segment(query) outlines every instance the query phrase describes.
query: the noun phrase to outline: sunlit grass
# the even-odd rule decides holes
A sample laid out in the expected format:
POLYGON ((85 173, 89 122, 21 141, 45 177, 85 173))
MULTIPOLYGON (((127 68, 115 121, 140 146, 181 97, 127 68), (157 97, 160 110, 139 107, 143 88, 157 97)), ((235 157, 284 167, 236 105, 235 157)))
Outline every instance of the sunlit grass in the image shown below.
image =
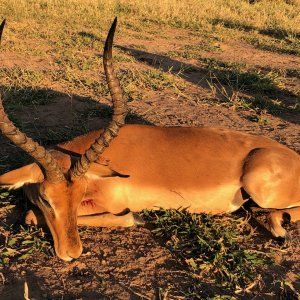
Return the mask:
POLYGON ((165 23, 178 27, 186 27, 199 28, 205 23, 217 23, 222 24, 228 27, 254 28, 262 30, 274 30, 282 33, 297 34, 300 30, 300 5, 298 1, 286 1, 280 0, 274 1, 266 0, 256 1, 252 4, 245 0, 230 0, 226 1, 222 0, 211 1, 199 0, 188 0, 184 1, 172 0, 155 1, 137 0, 128 1, 124 0, 110 0, 106 1, 102 0, 97 1, 87 0, 67 0, 63 1, 55 0, 41 0, 35 1, 31 0, 9 0, 1 3, 0 6, 2 16, 10 17, 17 21, 23 19, 35 20, 39 22, 50 22, 62 20, 64 24, 89 24, 89 26, 97 24, 101 26, 115 15, 124 16, 123 22, 138 20, 146 26, 150 26, 147 22, 151 21, 165 23))

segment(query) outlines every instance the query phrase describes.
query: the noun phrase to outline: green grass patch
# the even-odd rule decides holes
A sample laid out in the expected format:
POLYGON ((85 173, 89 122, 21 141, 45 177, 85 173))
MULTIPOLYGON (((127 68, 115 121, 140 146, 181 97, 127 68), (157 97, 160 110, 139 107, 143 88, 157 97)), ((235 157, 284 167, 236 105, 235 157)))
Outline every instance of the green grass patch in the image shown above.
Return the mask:
POLYGON ((4 96, 6 108, 11 109, 9 108, 14 108, 22 106, 31 105, 47 105, 59 94, 54 91, 47 89, 31 87, 25 88, 15 87, 11 87, 10 89, 5 92, 5 96, 4 96))
POLYGON ((166 55, 170 57, 171 58, 175 58, 175 59, 179 58, 188 59, 199 59, 201 57, 199 53, 193 51, 185 50, 170 50, 172 51, 168 51, 166 55))
POLYGON ((300 56, 300 42, 299 38, 295 38, 275 39, 266 38, 254 36, 246 36, 248 37, 243 37, 243 40, 254 46, 258 49, 266 50, 268 51, 286 54, 296 55, 300 56))
MULTIPOLYGON (((8 225, 2 221, 1 235, 0 236, 1 241, 0 246, 0 267, 17 260, 19 261, 29 258, 36 253, 45 253, 48 255, 54 255, 53 248, 50 242, 50 234, 44 232, 42 228, 38 228, 35 226, 23 226, 18 224, 8 225)), ((8 212, 14 209, 16 205, 18 192, 0 190, 0 210, 4 210, 8 212)))
POLYGON ((212 52, 221 51, 219 42, 214 38, 207 36, 207 38, 203 40, 198 44, 194 45, 189 44, 182 47, 178 50, 173 50, 169 51, 166 55, 172 58, 196 59, 201 59, 201 53, 199 53, 203 51, 212 52))
POLYGON ((25 69, 18 67, 15 67, 11 68, 1 68, 0 71, 0 77, 5 84, 11 86, 17 86, 22 87, 39 85, 42 81, 44 79, 44 75, 43 72, 36 71, 25 69))
POLYGON ((212 92, 213 97, 217 98, 234 106, 249 109, 253 109, 260 113, 267 113, 278 114, 284 111, 294 113, 298 113, 300 108, 300 104, 297 98, 293 98, 293 101, 285 102, 282 96, 297 93, 289 90, 286 86, 286 78, 299 76, 297 70, 278 70, 264 71, 257 69, 249 68, 246 64, 224 62, 210 58, 201 58, 209 72, 209 76, 207 82, 212 92))
POLYGON ((16 206, 12 203, 11 202, 13 201, 14 197, 9 191, 6 191, 0 190, 0 208, 6 207, 4 208, 8 210, 13 208, 16 206))
MULTIPOLYGON (((96 68, 94 64, 92 68, 89 63, 83 66, 84 59, 76 60, 69 57, 63 61, 60 61, 60 69, 56 70, 34 71, 15 67, 11 69, 7 68, 0 69, 0 77, 4 78, 3 85, 5 86, 4 95, 6 108, 18 105, 45 105, 57 97, 59 93, 47 88, 50 83, 55 83, 68 93, 73 93, 81 96, 94 98, 105 97, 109 95, 109 90, 107 85, 105 79, 97 78, 97 74, 93 76, 86 75, 85 69, 96 68)), ((129 100, 137 99, 142 97, 141 91, 145 92, 146 90, 161 91, 170 88, 175 91, 184 91, 186 87, 185 81, 178 76, 172 74, 171 70, 166 72, 160 69, 150 69, 141 71, 133 67, 119 71, 118 74, 125 93, 129 100)), ((117 56, 117 60, 128 61, 127 56, 117 56)), ((98 69, 101 62, 98 62, 97 67, 98 69)))
POLYGON ((286 71, 286 75, 290 77, 295 77, 300 79, 300 69, 287 69, 286 71))
POLYGON ((156 236, 161 237, 168 248, 175 253, 185 261, 196 279, 217 283, 225 289, 238 289, 243 288, 253 280, 257 275, 256 271, 258 266, 266 263, 266 258, 254 250, 249 249, 244 243, 251 238, 250 227, 245 219, 232 216, 214 216, 207 214, 191 214, 184 210, 175 210, 144 211, 143 216, 154 228, 152 231, 156 236))
POLYGON ((43 105, 47 104, 55 97, 57 93, 51 90, 44 88, 40 87, 46 79, 46 72, 40 71, 36 71, 25 69, 18 67, 11 68, 0 68, 0 78, 3 78, 2 82, 5 87, 4 92, 5 105, 8 109, 13 106, 34 105, 43 105))
POLYGON ((62 68, 70 68, 81 71, 93 70, 94 69, 99 68, 100 63, 100 60, 98 60, 94 57, 80 57, 76 54, 72 52, 65 51, 63 54, 62 52, 60 56, 56 61, 56 63, 62 68))
POLYGON ((220 47, 219 43, 213 40, 214 39, 209 39, 207 36, 207 38, 205 41, 201 41, 199 44, 193 45, 185 45, 184 48, 185 49, 192 51, 220 51, 220 47))
POLYGON ((29 258, 36 253, 43 253, 54 256, 54 251, 51 245, 50 240, 50 235, 45 233, 42 228, 38 228, 34 226, 24 227, 22 225, 17 229, 10 229, 9 234, 6 238, 5 243, 0 245, 0 264, 4 265, 8 263, 13 260, 24 260, 29 258))
POLYGON ((122 70, 120 74, 120 81, 123 88, 127 96, 129 101, 134 99, 138 99, 142 97, 141 90, 145 95, 145 91, 149 90, 156 91, 162 91, 167 89, 171 89, 175 92, 183 92, 186 87, 186 83, 180 77, 175 75, 170 72, 166 72, 160 69, 149 69, 140 71, 135 68, 129 68, 131 69, 122 70))
POLYGON ((239 90, 254 92, 258 92, 267 94, 276 92, 284 87, 281 76, 278 72, 273 71, 265 72, 255 69, 251 69, 244 64, 237 63, 223 62, 215 59, 209 58, 204 58, 202 59, 207 65, 207 69, 211 72, 213 81, 215 79, 222 84, 225 84, 239 90))

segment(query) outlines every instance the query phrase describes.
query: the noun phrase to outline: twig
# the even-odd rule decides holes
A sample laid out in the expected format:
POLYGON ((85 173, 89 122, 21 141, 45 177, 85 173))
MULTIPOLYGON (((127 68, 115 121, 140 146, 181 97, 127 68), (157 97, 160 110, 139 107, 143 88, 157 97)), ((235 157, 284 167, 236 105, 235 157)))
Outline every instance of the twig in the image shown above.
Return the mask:
POLYGON ((0 276, 2 279, 3 285, 5 282, 5 278, 3 274, 3 273, 0 272, 0 276))
POLYGON ((270 246, 266 248, 270 249, 284 253, 288 253, 289 251, 288 250, 280 249, 273 247, 270 246))
POLYGON ((30 300, 29 295, 29 291, 28 286, 26 280, 24 283, 24 300, 30 300))

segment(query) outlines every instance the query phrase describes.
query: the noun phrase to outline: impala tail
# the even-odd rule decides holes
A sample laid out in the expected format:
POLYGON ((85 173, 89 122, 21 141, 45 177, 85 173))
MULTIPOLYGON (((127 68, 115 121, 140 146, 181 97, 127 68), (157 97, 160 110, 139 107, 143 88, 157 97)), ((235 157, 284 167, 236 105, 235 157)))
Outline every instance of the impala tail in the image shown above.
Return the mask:
MULTIPOLYGON (((32 157, 35 162, 30 165, 28 165, 0 176, 0 186, 14 189, 24 186, 24 189, 30 200, 39 207, 43 214, 53 236, 55 249, 58 256, 64 260, 68 260, 79 257, 82 251, 82 247, 77 228, 77 211, 78 207, 85 195, 87 182, 85 175, 89 168, 99 157, 112 140, 118 134, 119 128, 123 125, 127 111, 126 104, 117 78, 112 65, 112 45, 117 22, 117 17, 111 27, 106 40, 104 51, 103 60, 106 78, 110 91, 112 99, 114 111, 112 120, 107 128, 96 139, 79 159, 72 157, 72 165, 70 156, 47 150, 18 129, 8 117, 4 109, 2 100, 0 97, 0 129, 3 135, 7 137, 13 144, 22 149, 32 157)), ((1 23, 0 30, 0 40, 5 24, 5 20, 1 23)))

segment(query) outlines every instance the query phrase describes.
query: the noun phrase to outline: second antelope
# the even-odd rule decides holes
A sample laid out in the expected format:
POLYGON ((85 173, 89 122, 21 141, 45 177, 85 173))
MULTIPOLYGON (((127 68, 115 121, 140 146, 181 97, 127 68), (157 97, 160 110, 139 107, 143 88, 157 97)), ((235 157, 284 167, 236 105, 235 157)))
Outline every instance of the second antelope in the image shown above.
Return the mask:
MULTIPOLYGON (((79 257, 82 252, 82 246, 76 225, 105 226, 131 226, 140 222, 134 213, 146 209, 161 207, 165 209, 184 207, 194 214, 202 212, 216 214, 232 212, 239 209, 250 196, 261 208, 274 208, 281 209, 269 214, 269 229, 275 237, 286 237, 286 232, 282 225, 283 215, 287 213, 292 221, 300 220, 300 156, 285 146, 268 138, 220 128, 187 128, 176 127, 168 128, 138 125, 123 125, 127 109, 120 85, 112 65, 112 46, 116 23, 116 18, 108 34, 105 45, 103 59, 106 78, 110 91, 114 107, 113 119, 107 128, 94 131, 57 146, 52 150, 47 150, 20 131, 9 119, 0 101, 0 128, 4 136, 33 157, 34 162, 0 176, 0 186, 12 189, 23 188, 30 201, 40 209, 52 234, 57 255, 64 260, 69 260, 79 257)), ((4 20, 0 28, 1 35, 4 27, 4 20)))

